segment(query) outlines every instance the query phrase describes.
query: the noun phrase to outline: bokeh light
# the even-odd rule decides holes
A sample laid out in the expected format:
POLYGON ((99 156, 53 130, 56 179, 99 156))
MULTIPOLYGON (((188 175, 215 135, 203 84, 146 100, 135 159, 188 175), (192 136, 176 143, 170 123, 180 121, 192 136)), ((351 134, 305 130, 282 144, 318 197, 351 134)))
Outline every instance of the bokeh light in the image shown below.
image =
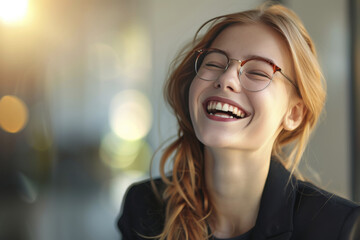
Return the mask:
POLYGON ((145 95, 140 92, 136 90, 125 90, 125 91, 118 93, 112 100, 110 107, 109 119, 111 128, 118 136, 126 140, 132 141, 140 139, 146 136, 150 129, 152 124, 152 108, 150 103, 148 99, 145 95))
POLYGON ((6 23, 8 23, 17 22, 21 20, 26 16, 28 8, 28 0, 0 0, 0 18, 6 23))
POLYGON ((152 63, 152 57, 151 42, 149 34, 146 29, 142 24, 134 23, 127 25, 120 34, 116 44, 115 49, 119 52, 120 68, 122 75, 129 79, 132 79, 138 81, 143 81, 149 78, 149 72, 151 71, 152 63))
POLYGON ((28 109, 26 105, 22 100, 15 96, 8 95, 4 96, 0 99, 0 127, 4 130, 10 133, 16 133, 20 131, 24 128, 27 123, 28 119, 28 109))
POLYGON ((151 157, 152 152, 150 147, 146 141, 142 140, 138 140, 130 141, 122 139, 113 133, 108 133, 102 140, 100 148, 100 157, 104 163, 112 168, 119 169, 125 169, 131 167, 131 169, 138 171, 143 172, 147 171, 149 166, 148 164, 151 157))

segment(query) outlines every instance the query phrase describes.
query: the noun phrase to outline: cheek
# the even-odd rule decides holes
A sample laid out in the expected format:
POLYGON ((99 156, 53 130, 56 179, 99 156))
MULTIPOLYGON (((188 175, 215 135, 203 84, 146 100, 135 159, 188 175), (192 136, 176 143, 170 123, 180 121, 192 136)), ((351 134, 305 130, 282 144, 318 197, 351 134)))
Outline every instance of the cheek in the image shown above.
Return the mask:
POLYGON ((258 117, 262 119, 263 124, 269 128, 273 128, 275 132, 281 124, 285 115, 287 111, 288 101, 287 95, 277 92, 279 94, 274 94, 270 92, 270 93, 262 95, 258 95, 257 99, 253 101, 254 105, 255 113, 258 117))

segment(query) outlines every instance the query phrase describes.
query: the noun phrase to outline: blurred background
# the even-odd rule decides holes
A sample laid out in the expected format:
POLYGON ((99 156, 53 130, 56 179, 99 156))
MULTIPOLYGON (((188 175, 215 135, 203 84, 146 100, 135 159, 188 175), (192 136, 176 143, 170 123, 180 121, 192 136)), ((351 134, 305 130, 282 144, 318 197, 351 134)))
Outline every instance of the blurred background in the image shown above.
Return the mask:
MULTIPOLYGON (((163 101, 162 90, 170 62, 182 46, 191 39, 199 26, 211 17, 253 8, 260 4, 262 0, 200 0, 196 1, 136 0, 62 0, 0 0, 0 239, 52 240, 83 239, 121 239, 115 226, 123 196, 128 186, 132 183, 149 177, 151 158, 161 144, 176 133, 176 122, 163 101)), ((328 98, 325 112, 305 154, 301 168, 305 175, 324 188, 347 198, 360 201, 359 160, 359 124, 360 64, 359 23, 360 5, 358 0, 283 0, 283 4, 291 8, 300 16, 317 46, 319 57, 328 85, 328 98)), ((152 168, 154 177, 159 175, 158 166, 161 149, 154 157, 152 168)))

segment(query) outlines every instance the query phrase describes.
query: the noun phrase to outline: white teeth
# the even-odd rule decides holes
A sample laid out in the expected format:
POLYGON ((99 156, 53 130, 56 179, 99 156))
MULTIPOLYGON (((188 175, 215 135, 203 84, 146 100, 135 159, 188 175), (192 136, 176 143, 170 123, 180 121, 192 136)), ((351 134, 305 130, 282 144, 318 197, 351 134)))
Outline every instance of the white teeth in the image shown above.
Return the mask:
POLYGON ((237 116, 239 118, 244 118, 246 115, 247 114, 237 107, 234 106, 227 103, 223 103, 215 101, 209 101, 206 108, 211 115, 213 115, 225 118, 234 118, 234 116, 237 116), (214 110, 216 110, 224 112, 230 112, 234 115, 233 116, 225 114, 217 113, 214 112, 214 110))
POLYGON ((223 105, 222 110, 222 111, 227 112, 228 112, 229 108, 229 103, 228 105, 227 103, 223 105))
POLYGON ((236 107, 234 107, 233 114, 237 115, 238 112, 238 108, 236 107))
POLYGON ((222 107, 220 102, 218 102, 216 106, 216 110, 222 110, 222 107))

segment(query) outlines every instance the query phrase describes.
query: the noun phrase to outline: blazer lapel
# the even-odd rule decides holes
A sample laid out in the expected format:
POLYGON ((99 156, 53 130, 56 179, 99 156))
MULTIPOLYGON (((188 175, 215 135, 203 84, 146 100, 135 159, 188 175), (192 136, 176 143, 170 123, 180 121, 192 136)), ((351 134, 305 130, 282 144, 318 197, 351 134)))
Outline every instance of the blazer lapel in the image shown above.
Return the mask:
POLYGON ((296 179, 292 176, 290 179, 290 174, 282 165, 282 164, 275 160, 271 160, 270 168, 269 171, 262 196, 257 220, 252 235, 252 239, 261 240, 259 239, 276 240, 286 240, 291 238, 293 227, 293 216, 296 193, 296 179))

